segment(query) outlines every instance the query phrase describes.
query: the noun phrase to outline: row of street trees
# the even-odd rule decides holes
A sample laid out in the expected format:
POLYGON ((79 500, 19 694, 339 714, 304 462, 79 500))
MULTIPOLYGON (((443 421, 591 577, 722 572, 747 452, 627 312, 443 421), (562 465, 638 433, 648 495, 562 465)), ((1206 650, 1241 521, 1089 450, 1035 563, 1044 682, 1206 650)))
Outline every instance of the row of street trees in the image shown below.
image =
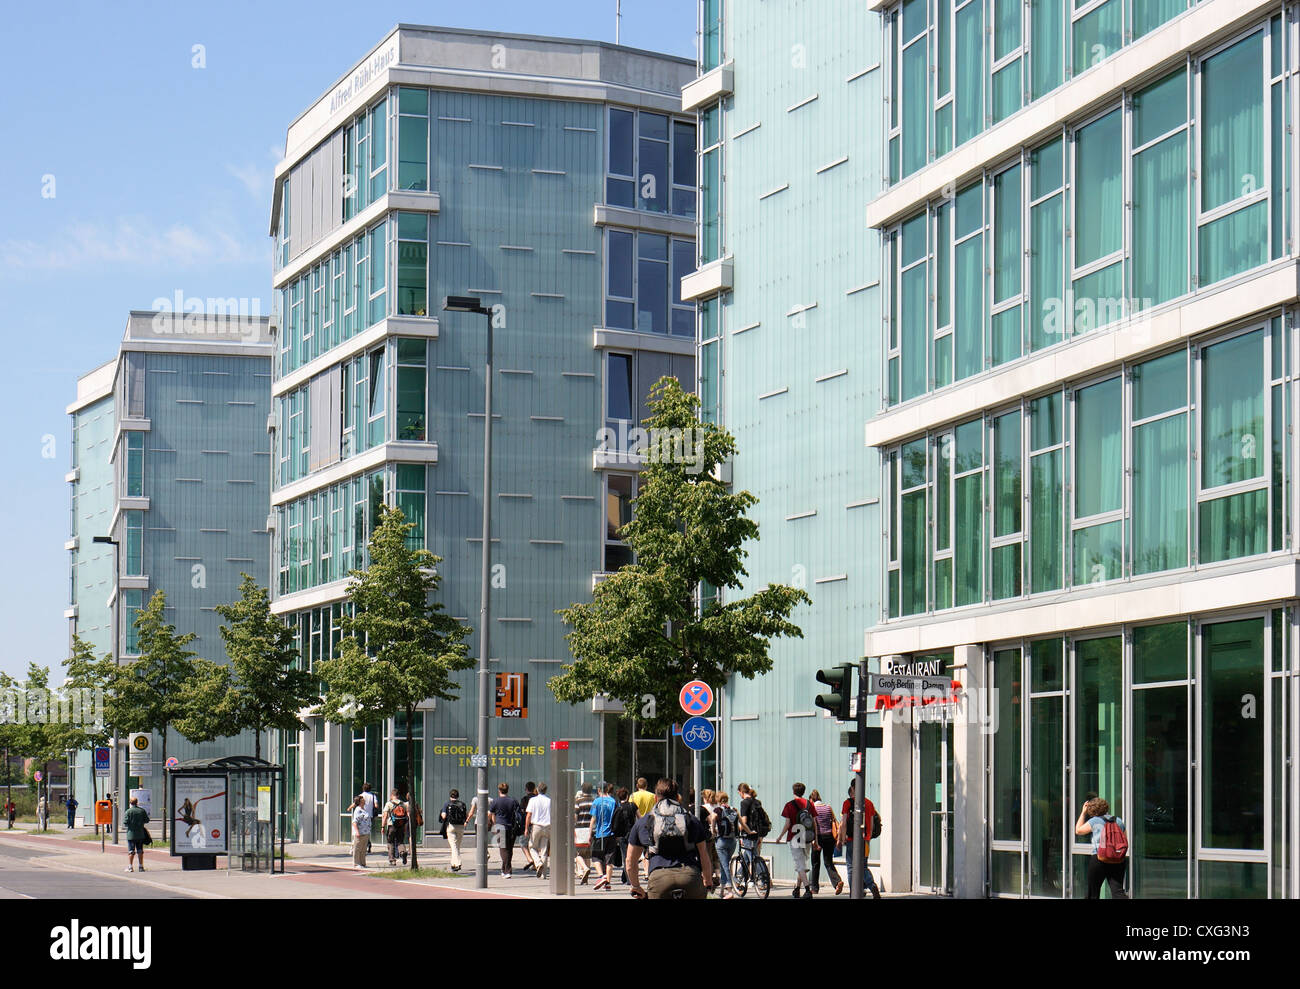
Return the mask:
MULTIPOLYGON (((368 567, 351 572, 350 611, 341 620, 342 639, 332 658, 304 671, 291 629, 271 612, 268 591, 245 573, 238 600, 215 609, 225 621, 220 631, 228 662, 223 665, 201 658, 188 648, 195 638, 165 622, 166 595, 159 589, 135 618, 140 656, 118 666, 77 637, 65 666, 67 687, 103 691, 104 723, 98 726, 0 724, 0 745, 39 758, 103 743, 112 732, 159 731, 164 755, 172 729, 195 743, 252 731, 258 757, 265 732, 305 730, 299 713, 314 708, 330 722, 359 725, 405 715, 405 780, 415 783, 413 721, 424 700, 457 700, 456 673, 476 665, 466 643, 472 629, 446 613, 438 600, 440 556, 409 546, 412 525, 398 508, 384 507, 370 539, 368 567)), ((697 417, 698 400, 670 377, 654 385, 646 427, 653 433, 702 438, 695 456, 654 458, 641 473, 633 520, 619 532, 637 559, 596 587, 591 601, 559 610, 574 660, 548 683, 557 699, 579 705, 602 693, 623 701, 628 717, 639 715, 645 693, 665 700, 692 678, 720 685, 733 675, 752 678, 771 670, 770 640, 803 634, 789 616, 809 596, 801 589, 774 583, 747 597, 720 602, 719 589, 736 591, 746 575, 744 544, 759 534, 746 512, 758 501, 749 491, 732 492, 715 475, 736 452, 735 440, 724 430, 697 417)), ((659 703, 647 729, 662 730, 671 719, 671 705, 659 703)), ((49 671, 32 665, 27 683, 46 686, 49 671)))

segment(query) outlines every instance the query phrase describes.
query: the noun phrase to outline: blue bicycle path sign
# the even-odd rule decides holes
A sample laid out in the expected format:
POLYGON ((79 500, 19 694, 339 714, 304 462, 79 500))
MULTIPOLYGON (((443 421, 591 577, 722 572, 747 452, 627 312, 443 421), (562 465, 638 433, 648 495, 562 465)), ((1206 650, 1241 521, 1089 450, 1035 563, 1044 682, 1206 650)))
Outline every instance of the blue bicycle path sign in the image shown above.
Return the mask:
POLYGON ((714 726, 708 719, 701 717, 691 717, 683 724, 681 736, 685 745, 693 751, 701 751, 708 748, 714 741, 716 733, 714 726))

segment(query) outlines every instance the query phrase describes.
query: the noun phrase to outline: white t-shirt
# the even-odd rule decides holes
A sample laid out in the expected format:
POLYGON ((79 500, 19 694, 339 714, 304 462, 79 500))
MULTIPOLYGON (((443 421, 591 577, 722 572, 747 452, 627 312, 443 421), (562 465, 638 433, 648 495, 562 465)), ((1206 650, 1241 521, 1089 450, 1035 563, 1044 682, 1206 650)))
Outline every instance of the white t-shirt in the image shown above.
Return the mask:
POLYGON ((363 804, 372 818, 376 817, 379 804, 377 797, 373 792, 365 791, 362 794, 363 804))
POLYGON ((548 795, 539 793, 530 800, 526 811, 531 815, 531 820, 534 825, 551 826, 551 800, 548 795))

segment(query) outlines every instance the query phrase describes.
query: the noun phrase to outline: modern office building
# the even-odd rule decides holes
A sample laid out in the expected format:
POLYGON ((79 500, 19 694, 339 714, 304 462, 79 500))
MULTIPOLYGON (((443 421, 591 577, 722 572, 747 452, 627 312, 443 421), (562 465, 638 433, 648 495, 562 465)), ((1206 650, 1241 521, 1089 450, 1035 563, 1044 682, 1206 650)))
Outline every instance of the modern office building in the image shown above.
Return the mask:
MULTIPOLYGON (((681 89, 695 74, 690 61, 600 43, 398 25, 288 127, 285 158, 277 168, 271 218, 279 309, 273 395, 272 607, 297 629, 304 664, 315 665, 338 648, 349 571, 366 565, 366 545, 381 504, 398 505, 416 526, 412 539, 442 558, 440 599, 450 614, 476 626, 479 606, 486 331, 482 315, 438 312, 444 295, 478 296, 493 313, 495 341, 491 664, 501 688, 489 755, 493 783, 546 779, 550 740, 569 739, 571 764, 587 778, 627 779, 634 770, 630 721, 604 718, 599 702, 576 707, 556 703, 546 685, 570 655, 556 609, 589 599, 595 581, 630 558, 615 531, 629 516, 637 466, 599 436, 643 416, 648 386, 667 373, 694 384, 694 307, 679 295, 680 280, 695 267, 695 121, 681 109, 681 89)), ((404 720, 353 727, 311 716, 306 730, 278 740, 291 791, 289 832, 307 841, 338 841, 349 833, 345 809, 365 781, 386 789, 406 764, 404 720)), ((472 793, 477 709, 476 673, 466 671, 457 702, 427 702, 414 729, 415 795, 435 808, 451 786, 472 793)), ((662 770, 668 745, 660 738, 634 756, 647 774, 662 770)))
MULTIPOLYGON (((799 781, 839 809, 850 778, 848 749, 840 748, 841 725, 814 704, 817 670, 861 658, 863 630, 875 624, 881 608, 878 553, 882 523, 878 460, 862 448, 862 424, 881 407, 881 361, 870 340, 881 319, 879 235, 863 223, 863 209, 882 189, 879 16, 859 3, 702 3, 699 75, 683 92, 683 106, 700 114, 699 269, 686 280, 685 296, 695 299, 699 312, 699 390, 704 410, 737 438, 738 452, 731 467, 732 488, 755 493, 760 540, 747 547, 745 595, 776 581, 802 587, 813 601, 792 613, 804 636, 772 643, 773 671, 753 681, 736 678, 723 693, 721 785, 733 794, 741 781, 755 786, 774 819, 799 781)), ((790 856, 779 845, 772 858, 778 878, 793 878, 790 856)), ((877 759, 868 762, 868 793, 877 792, 877 759)))
POLYGON ((806 639, 778 645, 772 675, 727 689, 725 785, 750 775, 781 801, 791 781, 843 780, 833 723, 814 717, 815 669, 866 654, 875 668, 951 676, 953 692, 921 705, 876 697, 885 743, 867 779, 886 828, 871 850, 889 889, 981 896, 1083 897, 1090 845, 1073 832, 1084 799, 1100 794, 1130 825, 1130 892, 1139 897, 1297 897, 1300 832, 1297 767, 1295 456, 1297 253, 1295 231, 1297 12, 1280 3, 999 2, 995 0, 758 4, 702 0, 700 73, 683 97, 701 116, 700 266, 683 293, 699 305, 700 394, 740 442, 733 483, 757 493, 762 539, 749 558, 752 584, 804 579, 814 604, 797 615, 806 639))
POLYGON ((890 183, 867 207, 866 222, 885 239, 879 270, 887 318, 866 333, 884 368, 884 406, 866 422, 866 446, 881 463, 886 540, 876 551, 883 612, 866 634, 866 652, 888 666, 920 662, 961 682, 967 718, 888 718, 882 755, 885 872, 892 887, 949 891, 961 896, 1083 897, 1091 845, 1073 831, 1082 804, 1097 793, 1129 823, 1131 892, 1138 897, 1296 897, 1298 879, 1296 615, 1296 253, 1296 8, 1282 3, 1097 0, 1087 3, 881 2, 883 106, 890 122, 878 138, 890 183))
MULTIPOLYGON (((138 655, 134 616, 158 589, 166 593, 168 622, 197 636, 190 648, 204 660, 226 662, 215 606, 237 600, 242 572, 263 580, 268 566, 269 442, 267 434, 272 347, 265 317, 240 313, 234 299, 228 313, 132 311, 116 357, 78 379, 76 400, 66 408, 72 427, 70 538, 66 546, 70 562, 69 645, 74 634, 91 644, 97 655, 111 654, 126 660, 138 655), (110 536, 117 545, 94 542, 96 536, 110 536)), ((252 748, 252 737, 193 744, 172 730, 160 763, 172 755, 181 760, 252 748)), ((88 817, 94 785, 90 753, 78 753, 74 785, 88 817)), ((162 765, 147 783, 155 809, 162 806, 162 765)))

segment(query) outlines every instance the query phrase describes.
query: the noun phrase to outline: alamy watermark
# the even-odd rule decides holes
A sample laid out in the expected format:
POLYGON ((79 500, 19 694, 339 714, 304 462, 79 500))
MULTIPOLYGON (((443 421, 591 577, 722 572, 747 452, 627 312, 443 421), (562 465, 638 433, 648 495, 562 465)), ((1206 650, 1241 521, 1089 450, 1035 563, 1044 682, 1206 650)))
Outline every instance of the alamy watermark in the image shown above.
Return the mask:
POLYGON ((600 452, 613 455, 612 463, 634 465, 642 463, 686 464, 686 473, 694 475, 703 472, 705 429, 701 427, 684 429, 655 427, 648 430, 624 420, 615 427, 609 425, 597 432, 597 446, 600 452))
POLYGON ((159 335, 206 335, 215 334, 246 337, 259 337, 264 327, 260 298, 232 297, 188 297, 178 288, 171 298, 159 297, 154 300, 151 308, 156 311, 151 323, 152 330, 159 335))
POLYGON ((69 724, 101 731, 104 726, 104 697, 102 689, 66 687, 61 689, 9 687, 0 690, 0 724, 69 724))

